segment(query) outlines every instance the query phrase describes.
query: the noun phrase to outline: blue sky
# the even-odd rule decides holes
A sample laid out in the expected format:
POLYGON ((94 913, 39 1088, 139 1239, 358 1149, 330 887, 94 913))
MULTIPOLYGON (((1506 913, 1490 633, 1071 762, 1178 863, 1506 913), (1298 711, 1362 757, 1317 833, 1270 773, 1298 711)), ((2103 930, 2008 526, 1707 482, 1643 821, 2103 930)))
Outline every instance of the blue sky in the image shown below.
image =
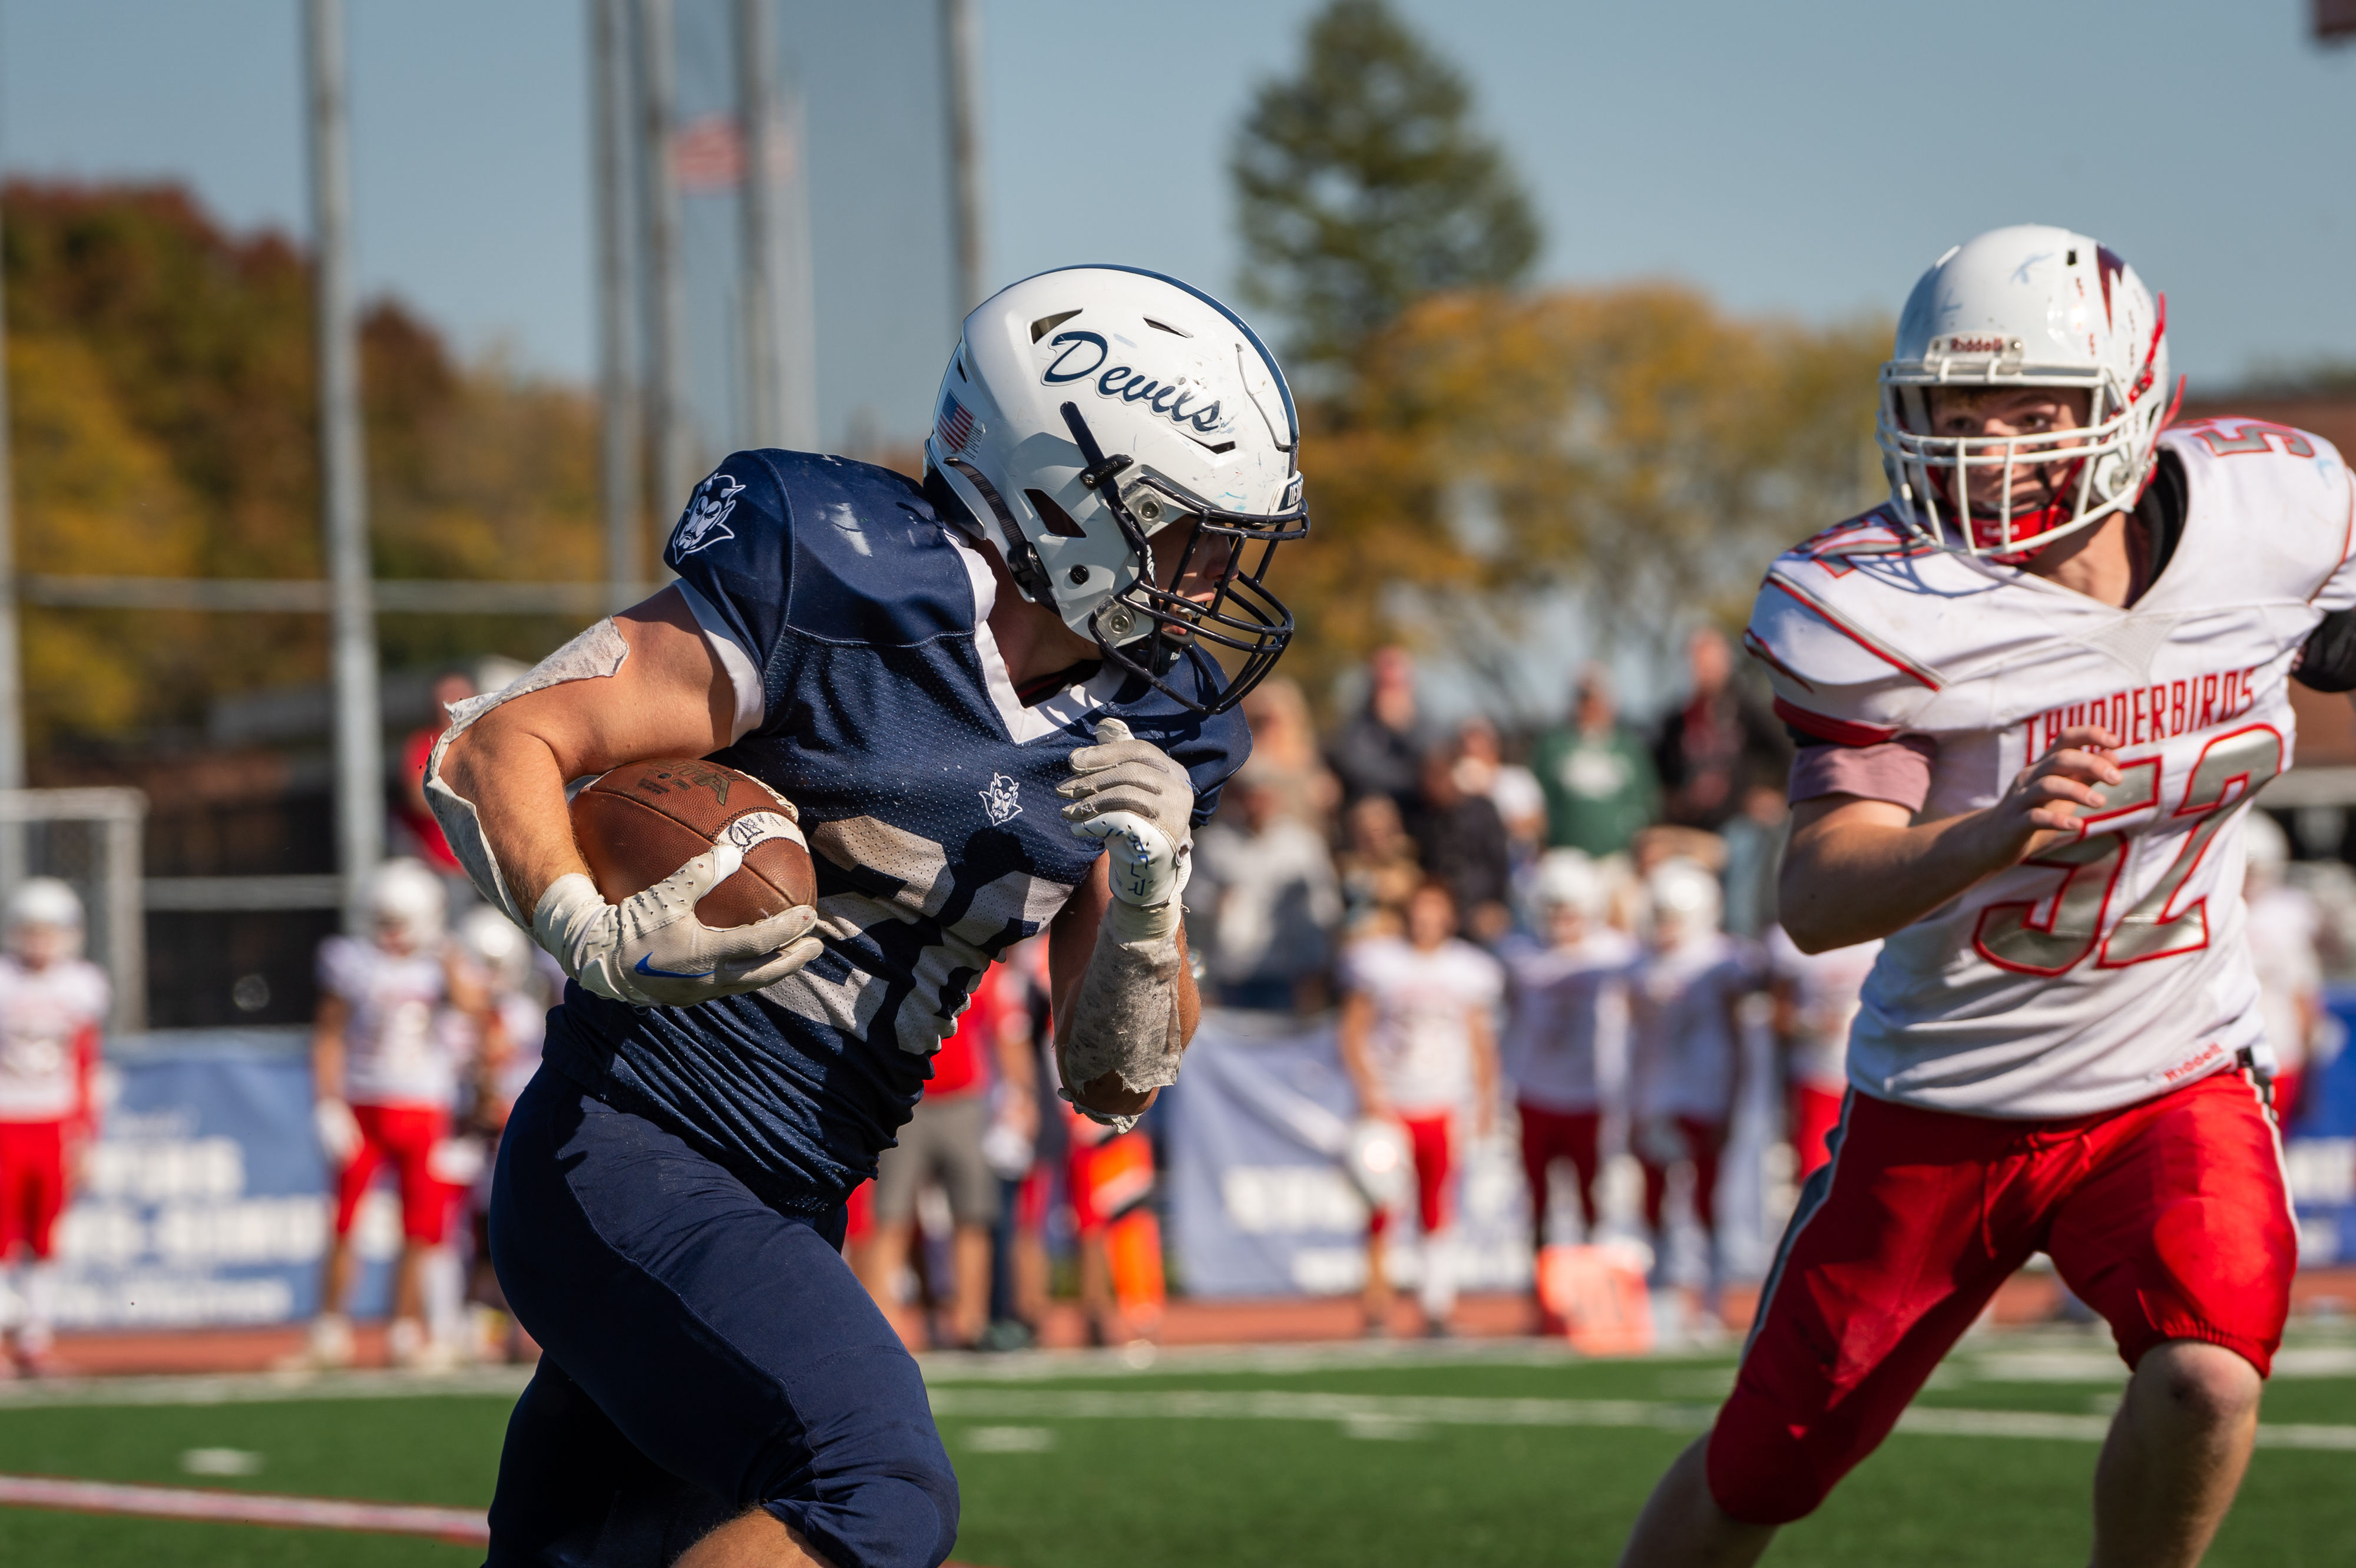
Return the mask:
MULTIPOLYGON (((2168 293, 2178 365, 2213 388, 2262 363, 2356 358, 2347 150, 2356 146, 2356 48, 2320 50, 2305 39, 2306 1, 1997 0, 1936 5, 1842 0, 1776 7, 1730 0, 1662 5, 1398 0, 1401 8, 1474 82, 1482 116, 1528 180, 1547 231, 1543 276, 1580 285, 1663 274, 1697 283, 1736 308, 1822 319, 1894 309, 1914 274, 1950 242, 2002 221, 2061 221, 2095 232, 2168 293)), ((579 376, 593 360, 584 17, 579 0, 351 0, 358 239, 366 285, 407 298, 474 352, 502 345, 528 368, 579 376)), ((1149 263, 1224 289, 1237 274, 1224 154, 1253 84, 1293 59, 1311 0, 1196 0, 1183 8, 1106 0, 982 0, 991 273, 1001 279, 1084 258, 1149 263)), ((295 0, 0 0, 0 156, 13 173, 182 178, 232 224, 304 228, 295 0)), ((862 0, 872 25, 860 59, 841 59, 855 27, 828 26, 803 70, 844 76, 884 121, 936 113, 929 49, 908 38, 932 0, 862 0)), ((937 183, 910 175, 903 143, 860 134, 833 154, 848 177, 814 216, 853 244, 901 203, 937 204, 937 183)), ((903 320, 847 323, 853 329, 946 348, 943 308, 926 298, 903 320)), ((929 397, 930 378, 894 369, 894 418, 929 397)))

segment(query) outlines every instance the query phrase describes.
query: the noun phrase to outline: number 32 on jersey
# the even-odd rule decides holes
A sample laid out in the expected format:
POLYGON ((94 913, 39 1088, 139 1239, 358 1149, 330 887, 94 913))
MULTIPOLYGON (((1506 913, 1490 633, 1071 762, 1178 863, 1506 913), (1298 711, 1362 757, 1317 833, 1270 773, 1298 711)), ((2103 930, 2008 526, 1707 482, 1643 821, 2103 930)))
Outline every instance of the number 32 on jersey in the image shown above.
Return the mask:
POLYGON ((2114 969, 2201 950, 2209 942, 2207 895, 2184 896, 2218 835, 2255 793, 2282 770, 2286 747, 2282 735, 2271 725, 2254 725, 2211 738, 2198 755, 2172 812, 2155 821, 2106 829, 2104 825, 2166 806, 2162 758, 2156 756, 2121 764, 2122 781, 2100 789, 2104 803, 2082 818, 2081 836, 2027 859, 2024 865, 2054 869, 2062 875, 2058 886, 2038 900, 1993 903, 1981 911, 1973 943, 1980 957, 2006 971, 2056 977, 2094 957, 2098 968, 2114 969), (2122 914, 2116 912, 2120 880, 2136 837, 2192 819, 2177 855, 2159 882, 2122 914))

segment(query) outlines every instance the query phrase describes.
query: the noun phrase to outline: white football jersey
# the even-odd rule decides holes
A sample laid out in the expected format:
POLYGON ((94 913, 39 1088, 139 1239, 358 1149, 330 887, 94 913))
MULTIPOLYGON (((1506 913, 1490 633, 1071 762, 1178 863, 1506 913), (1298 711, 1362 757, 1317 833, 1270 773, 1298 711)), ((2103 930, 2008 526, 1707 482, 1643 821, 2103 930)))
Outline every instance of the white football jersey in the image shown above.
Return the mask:
POLYGON ((1779 925, 1771 929, 1765 940, 1771 975, 1789 987, 1794 1037, 1790 1046, 1789 1074, 1794 1084, 1837 1092, 1847 1087, 1847 1056, 1849 1036, 1864 987, 1884 944, 1876 940, 1814 954, 1803 953, 1779 925))
POLYGON ((62 1121, 81 1111, 79 1054, 86 1038, 91 1049, 111 1004, 110 984, 102 970, 80 959, 53 963, 38 971, 29 970, 13 957, 0 956, 0 1122, 62 1121))
POLYGON ((456 1102, 462 1044, 438 1017, 447 1002, 448 983, 444 960, 436 950, 396 955, 369 941, 337 936, 323 940, 317 959, 320 988, 346 1001, 351 1012, 345 1028, 345 1100, 353 1104, 453 1108, 456 1102))
POLYGON ((1624 1078, 1628 972, 1638 954, 1637 943, 1624 933, 1609 928, 1590 931, 1569 946, 1549 946, 1524 938, 1502 950, 1511 985, 1511 1016, 1503 1042, 1503 1072, 1519 1099, 1545 1111, 1594 1112, 1624 1078))
POLYGON ((2296 1072, 2307 1066, 2310 1044, 2305 1021, 2305 1006, 2320 1006, 2323 973, 2319 950, 2322 914, 2312 896, 2301 888, 2276 885, 2246 898, 2246 936, 2254 968, 2266 1046, 2275 1071, 2296 1072))
POLYGON ((2018 570, 1922 545, 1876 512, 1834 529, 1777 560, 1762 586, 1746 643, 1770 668, 1779 712, 1797 729, 1847 745, 1920 736, 1936 746, 1923 821, 1987 808, 2069 725, 2100 722, 2120 736, 2123 778, 2075 838, 1985 881, 1890 938, 1865 990, 1849 1047, 1849 1081, 1864 1093, 1934 1109, 2020 1118, 2070 1117, 2125 1106, 2226 1067, 2261 1038, 2256 987, 2243 934, 2241 812, 2254 793, 2292 763, 2295 732, 2286 679, 2303 642, 2324 613, 2356 604, 2356 491, 2340 455, 2319 437, 2235 418, 2173 429, 2160 443, 2184 467, 2189 496, 2180 540, 2159 576, 2133 607, 2119 609, 2018 570))
POLYGON ((1395 1111, 1407 1115, 1432 1115, 1470 1104, 1474 1090, 1470 1019, 1476 1011, 1494 1013, 1503 999, 1503 973, 1495 959, 1467 942, 1452 940, 1427 953, 1402 938, 1376 938, 1345 949, 1342 965, 1344 989, 1368 998, 1375 1011, 1368 1047, 1372 1069, 1395 1111))
POLYGON ((1638 1118, 1683 1116, 1708 1122, 1730 1119, 1740 1048, 1737 1008, 1742 997, 1759 988, 1762 976, 1759 955, 1751 943, 1723 933, 1708 931, 1669 949, 1645 951, 1631 972, 1632 1110, 1638 1118))

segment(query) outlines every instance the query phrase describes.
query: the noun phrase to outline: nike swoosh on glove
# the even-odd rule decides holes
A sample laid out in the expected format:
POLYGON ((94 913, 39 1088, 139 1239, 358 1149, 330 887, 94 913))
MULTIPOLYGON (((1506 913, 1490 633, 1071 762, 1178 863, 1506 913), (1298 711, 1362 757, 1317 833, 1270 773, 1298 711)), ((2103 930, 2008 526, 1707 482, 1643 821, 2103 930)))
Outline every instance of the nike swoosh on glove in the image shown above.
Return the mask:
POLYGON ((1095 725, 1096 745, 1079 748, 1069 755, 1074 776, 1056 789, 1072 802, 1061 811, 1076 836, 1108 841, 1111 850, 1110 884, 1115 898, 1139 908, 1166 905, 1183 890, 1191 867, 1191 819, 1195 799, 1187 771, 1158 746, 1134 737, 1123 720, 1107 716, 1095 725))
POLYGON ((686 863, 669 876, 617 905, 608 904, 587 875, 576 872, 561 877, 543 893, 534 914, 533 935, 587 991, 637 1006, 687 1006, 715 998, 758 990, 792 974, 823 950, 820 940, 809 934, 819 918, 815 907, 804 906, 749 925, 718 929, 705 925, 694 914, 696 903, 742 866, 743 851, 724 843, 686 863))

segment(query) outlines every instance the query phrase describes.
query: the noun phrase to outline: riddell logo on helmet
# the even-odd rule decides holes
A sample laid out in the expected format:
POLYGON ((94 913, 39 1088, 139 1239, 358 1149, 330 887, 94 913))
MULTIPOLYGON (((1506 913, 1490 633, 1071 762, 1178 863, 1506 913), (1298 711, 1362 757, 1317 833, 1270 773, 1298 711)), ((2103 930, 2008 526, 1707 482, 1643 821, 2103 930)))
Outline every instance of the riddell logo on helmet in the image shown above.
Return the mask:
POLYGON ((1983 336, 1978 337, 1954 336, 1946 340, 1944 351, 1953 354, 2001 354, 2009 348, 2008 341, 2001 337, 1983 336))
POLYGON ((1165 384, 1126 364, 1106 365, 1111 357, 1108 339, 1092 331, 1071 330, 1058 333, 1048 340, 1048 346, 1061 350, 1041 374, 1044 385, 1063 385, 1093 378, 1098 394, 1129 403, 1141 403, 1174 423, 1206 435, 1217 432, 1231 424, 1216 399, 1198 408, 1192 404, 1203 395, 1203 388, 1182 381, 1165 384))

